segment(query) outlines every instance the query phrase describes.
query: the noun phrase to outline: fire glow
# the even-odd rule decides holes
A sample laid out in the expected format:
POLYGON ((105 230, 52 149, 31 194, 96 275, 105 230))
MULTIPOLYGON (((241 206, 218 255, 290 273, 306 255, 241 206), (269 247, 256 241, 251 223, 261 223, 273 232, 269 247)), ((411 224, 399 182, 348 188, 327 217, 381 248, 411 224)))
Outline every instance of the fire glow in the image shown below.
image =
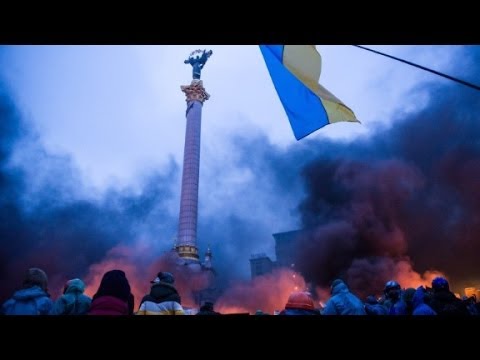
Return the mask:
POLYGON ((270 274, 259 276, 248 282, 238 282, 227 289, 222 297, 217 301, 216 308, 219 312, 228 313, 237 312, 254 314, 258 310, 272 314, 277 310, 283 310, 290 294, 297 290, 306 290, 306 285, 305 281, 301 275, 287 268, 280 268, 275 270, 270 274))

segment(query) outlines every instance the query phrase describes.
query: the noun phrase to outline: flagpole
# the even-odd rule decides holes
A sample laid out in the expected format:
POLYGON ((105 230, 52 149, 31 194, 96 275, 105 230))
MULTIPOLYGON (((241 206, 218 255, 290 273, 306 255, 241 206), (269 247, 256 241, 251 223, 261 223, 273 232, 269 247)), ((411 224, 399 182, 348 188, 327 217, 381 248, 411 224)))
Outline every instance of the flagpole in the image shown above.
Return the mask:
POLYGON ((480 91, 480 86, 471 83, 454 77, 437 71, 408 61, 403 59, 392 56, 363 46, 357 45, 351 45, 356 47, 387 57, 401 62, 418 68, 429 72, 448 79, 464 85, 474 89, 480 91))

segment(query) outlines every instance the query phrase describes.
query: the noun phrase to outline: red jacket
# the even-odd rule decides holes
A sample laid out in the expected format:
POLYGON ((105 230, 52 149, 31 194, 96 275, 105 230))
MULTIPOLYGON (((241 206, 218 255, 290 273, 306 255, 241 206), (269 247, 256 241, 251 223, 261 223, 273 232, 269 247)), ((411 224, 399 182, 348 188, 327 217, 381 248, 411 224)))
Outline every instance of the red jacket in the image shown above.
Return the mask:
POLYGON ((111 296, 100 296, 92 301, 90 311, 89 309, 88 315, 127 315, 129 314, 127 302, 115 297, 111 296))

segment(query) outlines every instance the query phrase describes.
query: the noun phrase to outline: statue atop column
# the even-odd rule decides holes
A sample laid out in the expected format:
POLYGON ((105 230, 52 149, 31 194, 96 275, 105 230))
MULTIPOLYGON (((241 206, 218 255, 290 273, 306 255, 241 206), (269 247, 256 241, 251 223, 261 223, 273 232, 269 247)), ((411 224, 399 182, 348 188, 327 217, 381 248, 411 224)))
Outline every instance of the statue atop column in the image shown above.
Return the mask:
POLYGON ((192 78, 195 80, 200 80, 201 75, 201 71, 203 68, 208 59, 212 54, 212 50, 208 51, 199 49, 192 52, 187 60, 184 61, 185 64, 189 64, 192 65, 192 78))

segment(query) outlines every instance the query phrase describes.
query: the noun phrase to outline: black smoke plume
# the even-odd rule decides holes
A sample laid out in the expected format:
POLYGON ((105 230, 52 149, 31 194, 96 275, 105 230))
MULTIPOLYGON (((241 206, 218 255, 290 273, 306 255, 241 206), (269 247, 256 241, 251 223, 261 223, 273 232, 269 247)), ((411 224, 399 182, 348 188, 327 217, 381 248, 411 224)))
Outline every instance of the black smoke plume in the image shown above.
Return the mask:
MULTIPOLYGON (((202 251, 210 243, 214 254, 214 265, 227 286, 233 279, 248 278, 248 257, 253 252, 273 250, 272 233, 303 227, 312 230, 299 243, 296 266, 312 284, 325 286, 336 277, 344 277, 354 290, 362 294, 380 292, 385 281, 398 275, 401 279, 414 279, 416 274, 432 269, 446 273, 454 283, 470 283, 480 278, 478 263, 480 224, 480 152, 479 93, 456 84, 428 85, 429 103, 422 110, 392 119, 392 126, 349 142, 336 142, 322 138, 315 140, 304 139, 284 149, 271 145, 263 134, 242 133, 233 143, 231 152, 236 157, 226 162, 218 152, 202 151, 199 221, 199 245, 202 251), (231 169, 227 165, 241 172, 241 177, 230 179, 231 169), (208 157, 215 166, 207 167, 208 157)), ((51 288, 60 287, 67 278, 86 276, 93 264, 101 263, 120 244, 121 263, 140 242, 142 251, 131 256, 132 268, 145 268, 141 276, 147 285, 158 269, 150 268, 160 253, 172 246, 179 213, 171 208, 179 192, 180 168, 173 160, 167 170, 146 176, 138 189, 109 189, 98 197, 90 194, 69 157, 47 153, 34 129, 17 110, 8 90, 3 85, 0 89, 0 274, 0 299, 4 300, 21 283, 24 271, 31 266, 43 267, 50 276, 51 288)), ((464 78, 479 82, 480 51, 473 50, 464 65, 464 78)))
MULTIPOLYGON (((307 192, 299 207, 304 228, 311 229, 300 241, 298 263, 307 280, 326 287, 336 276, 346 279, 354 290, 363 295, 380 293, 387 279, 396 278, 406 286, 415 285, 413 272, 436 270, 446 274, 456 287, 479 282, 480 224, 480 92, 450 82, 429 86, 429 103, 422 110, 397 117, 390 128, 380 129, 367 138, 345 144, 323 141, 315 144, 319 155, 302 170, 307 192)), ((480 51, 475 49, 467 53, 468 78, 479 80, 480 76, 480 51)))
POLYGON ((99 198, 85 195, 85 187, 68 157, 49 154, 43 148, 31 125, 26 122, 16 108, 6 87, 1 86, 0 93, 0 240, 2 245, 0 249, 0 299, 4 300, 12 291, 20 286, 26 269, 35 266, 43 268, 49 276, 50 288, 55 292, 68 278, 85 276, 90 265, 101 260, 111 248, 119 244, 131 244, 144 234, 174 233, 172 218, 166 208, 166 202, 172 195, 172 181, 166 181, 178 176, 178 166, 172 163, 166 173, 152 174, 143 182, 140 192, 132 189, 109 190, 99 198))

